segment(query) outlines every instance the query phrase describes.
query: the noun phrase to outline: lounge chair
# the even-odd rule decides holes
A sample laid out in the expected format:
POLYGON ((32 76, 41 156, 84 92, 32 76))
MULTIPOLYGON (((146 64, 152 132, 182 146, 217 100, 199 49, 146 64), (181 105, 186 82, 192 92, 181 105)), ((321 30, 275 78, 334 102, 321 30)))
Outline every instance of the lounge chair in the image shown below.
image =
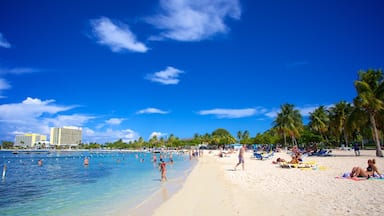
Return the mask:
POLYGON ((274 152, 272 151, 268 153, 261 152, 263 153, 258 152, 254 152, 253 154, 256 159, 260 159, 261 160, 270 158, 274 156, 274 152))

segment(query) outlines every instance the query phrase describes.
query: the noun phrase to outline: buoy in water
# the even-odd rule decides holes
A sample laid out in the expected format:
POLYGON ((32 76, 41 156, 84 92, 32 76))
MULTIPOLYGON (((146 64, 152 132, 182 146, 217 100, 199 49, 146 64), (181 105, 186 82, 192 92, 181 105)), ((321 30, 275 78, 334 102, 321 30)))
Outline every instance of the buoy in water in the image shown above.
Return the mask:
POLYGON ((3 169, 2 176, 2 180, 4 180, 6 175, 6 164, 4 164, 3 169))

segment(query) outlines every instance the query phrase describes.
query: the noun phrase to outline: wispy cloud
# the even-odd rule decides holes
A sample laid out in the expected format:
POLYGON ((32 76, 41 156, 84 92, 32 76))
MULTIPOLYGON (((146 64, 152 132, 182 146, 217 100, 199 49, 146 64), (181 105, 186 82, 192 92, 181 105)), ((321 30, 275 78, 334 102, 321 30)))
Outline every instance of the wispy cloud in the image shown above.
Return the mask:
POLYGON ((140 110, 136 113, 139 114, 166 114, 170 112, 165 111, 155 108, 147 108, 145 109, 140 110))
POLYGON ((53 118, 48 118, 44 119, 44 122, 48 125, 50 125, 55 127, 72 126, 76 126, 81 127, 90 120, 95 118, 94 116, 79 114, 74 114, 70 115, 58 115, 53 118))
POLYGON ((134 52, 140 52, 142 53, 147 52, 148 48, 144 43, 137 41, 136 37, 131 31, 128 26, 122 23, 114 23, 108 18, 102 17, 102 18, 91 20, 91 24, 95 35, 99 43, 106 46, 110 47, 113 52, 119 52, 124 50, 128 50, 134 52))
POLYGON ((17 75, 21 74, 32 73, 42 71, 39 69, 30 68, 24 67, 20 67, 18 68, 0 68, 0 75, 13 74, 17 75))
POLYGON ((218 33, 226 33, 229 29, 224 21, 228 17, 234 19, 240 19, 241 11, 239 0, 161 0, 160 5, 163 13, 154 16, 147 19, 147 22, 153 25, 163 31, 160 37, 181 41, 197 41, 206 39, 218 33))
POLYGON ((4 98, 5 96, 2 95, 2 91, 7 89, 11 88, 11 85, 4 79, 0 78, 0 98, 4 98))
POLYGON ((253 116, 261 112, 264 112, 264 109, 263 109, 259 111, 257 109, 251 108, 246 108, 244 109, 219 109, 203 110, 198 112, 198 114, 203 115, 214 115, 218 118, 241 118, 253 116))
POLYGON ((11 45, 6 39, 3 35, 4 34, 0 33, 0 47, 7 48, 11 48, 11 45))
POLYGON ((291 62, 286 64, 286 68, 290 69, 300 67, 311 64, 307 61, 294 61, 296 62, 291 62))
POLYGON ((116 141, 121 138, 123 142, 128 142, 133 141, 138 139, 139 137, 138 133, 130 129, 126 129, 118 130, 109 129, 102 131, 95 131, 89 128, 84 128, 83 131, 84 141, 87 142, 95 142, 103 144, 103 143, 116 141))
POLYGON ((157 82, 166 85, 173 85, 178 84, 180 80, 178 79, 179 75, 179 74, 184 73, 183 71, 170 66, 165 69, 165 70, 157 72, 152 74, 148 74, 145 78, 153 82, 157 82))
POLYGON ((119 125, 126 119, 122 118, 111 118, 105 121, 105 123, 109 125, 119 125))
MULTIPOLYGON (((16 75, 36 72, 41 70, 30 68, 8 68, 0 67, 0 76, 12 75, 16 75)), ((0 98, 6 98, 4 97, 6 96, 2 95, 2 91, 3 91, 12 87, 9 82, 5 79, 0 77, 0 98)))

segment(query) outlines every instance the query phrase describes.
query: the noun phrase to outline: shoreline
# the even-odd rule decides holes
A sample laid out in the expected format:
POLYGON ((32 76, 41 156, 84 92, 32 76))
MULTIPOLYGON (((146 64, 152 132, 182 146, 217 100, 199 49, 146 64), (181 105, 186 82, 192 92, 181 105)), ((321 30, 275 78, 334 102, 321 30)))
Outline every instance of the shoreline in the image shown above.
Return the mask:
POLYGON ((382 199, 384 195, 384 179, 362 179, 358 181, 340 178, 345 172, 349 172, 355 166, 366 167, 367 159, 375 159, 380 172, 384 173, 384 158, 375 156, 375 150, 361 150, 361 156, 356 157, 353 151, 332 150, 333 156, 327 157, 314 156, 302 158, 306 161, 316 162, 317 167, 313 168, 302 169, 298 168, 283 168, 271 162, 278 157, 289 159, 289 155, 284 152, 277 153, 270 159, 258 160, 253 157, 252 152, 246 152, 245 171, 238 167, 237 171, 232 171, 237 162, 237 152, 226 157, 218 158, 216 150, 209 154, 205 152, 199 162, 187 178, 181 189, 155 209, 153 215, 158 216, 169 215, 170 211, 175 215, 245 215, 252 215, 256 213, 260 215, 364 215, 381 215, 384 210, 382 199))
POLYGON ((146 199, 144 200, 136 206, 132 208, 122 208, 113 215, 121 216, 125 215, 134 216, 148 216, 153 215, 155 209, 159 208, 159 207, 176 193, 182 188, 186 180, 196 167, 199 161, 193 161, 194 164, 181 176, 175 179, 170 179, 167 181, 160 184, 162 184, 158 190, 157 190, 146 199))

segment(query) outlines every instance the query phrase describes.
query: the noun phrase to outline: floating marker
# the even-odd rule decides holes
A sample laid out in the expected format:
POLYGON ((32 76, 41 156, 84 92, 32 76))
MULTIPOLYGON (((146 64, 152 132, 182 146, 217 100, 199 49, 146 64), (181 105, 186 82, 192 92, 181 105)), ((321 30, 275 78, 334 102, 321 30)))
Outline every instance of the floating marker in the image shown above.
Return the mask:
POLYGON ((6 175, 6 164, 4 164, 3 169, 2 176, 2 180, 4 180, 6 175))

